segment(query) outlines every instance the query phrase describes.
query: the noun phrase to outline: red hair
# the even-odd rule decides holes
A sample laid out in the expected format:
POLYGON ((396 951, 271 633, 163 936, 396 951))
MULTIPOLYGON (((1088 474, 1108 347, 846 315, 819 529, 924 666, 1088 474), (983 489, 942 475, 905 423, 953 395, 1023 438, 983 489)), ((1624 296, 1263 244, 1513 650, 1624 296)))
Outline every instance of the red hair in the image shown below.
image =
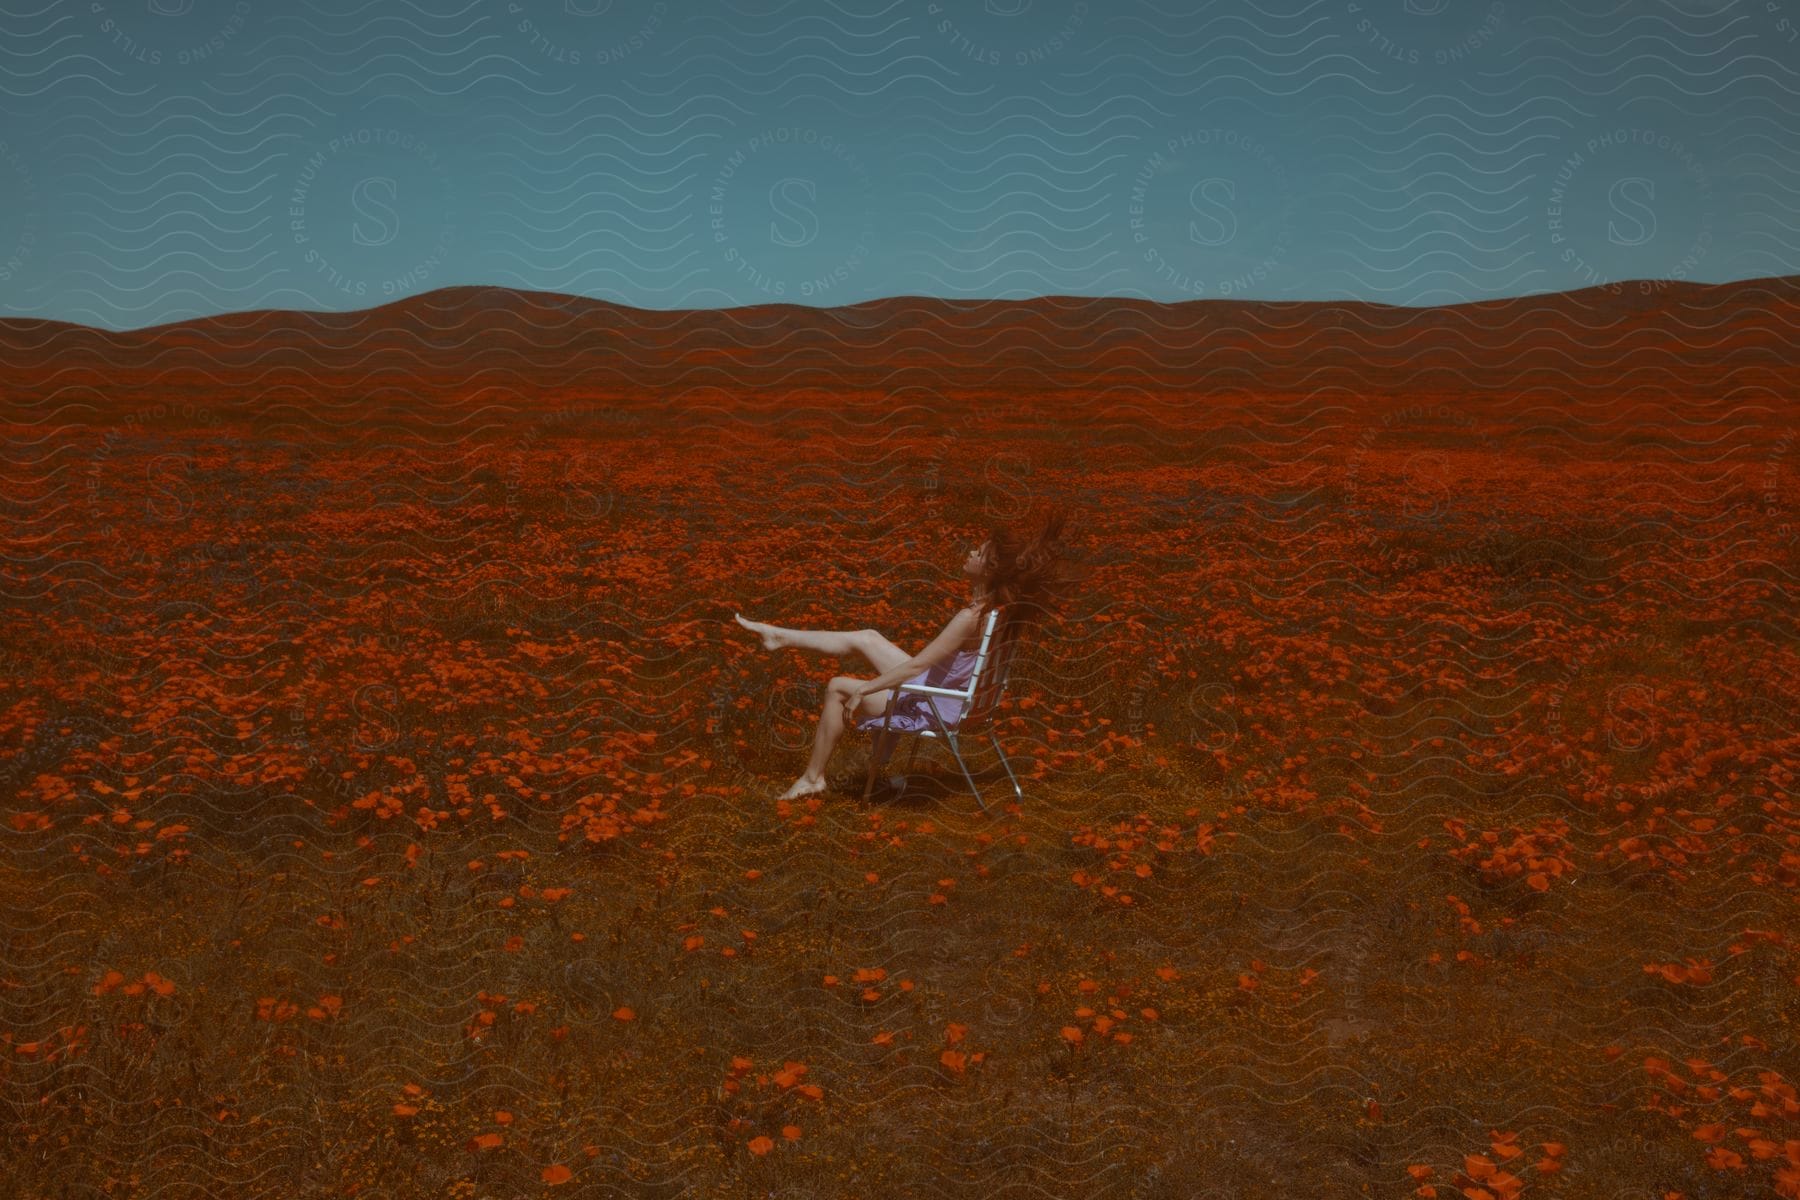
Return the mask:
POLYGON ((999 523, 991 527, 988 540, 991 544, 989 569, 983 581, 986 591, 980 615, 984 620, 990 608, 1004 606, 1001 624, 996 631, 996 642, 1017 632, 1036 627, 1043 619, 1059 611, 1071 585, 1086 578, 1087 573, 1074 567, 1062 538, 1071 516, 1068 511, 1058 505, 1047 514, 1035 532, 1027 536, 999 523))

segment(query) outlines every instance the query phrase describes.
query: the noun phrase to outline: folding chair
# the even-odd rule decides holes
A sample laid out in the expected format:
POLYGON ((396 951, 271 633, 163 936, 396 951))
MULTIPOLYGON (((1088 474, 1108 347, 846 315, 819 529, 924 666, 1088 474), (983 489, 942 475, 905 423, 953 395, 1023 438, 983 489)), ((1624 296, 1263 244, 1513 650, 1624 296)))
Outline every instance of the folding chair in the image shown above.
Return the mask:
MULTIPOLYGON (((989 612, 972 670, 965 686, 957 690, 909 681, 890 687, 887 709, 880 717, 867 718, 856 727, 875 734, 863 798, 866 802, 872 793, 876 772, 888 759, 900 739, 911 735, 913 740, 907 762, 909 772, 921 738, 935 738, 948 745, 984 812, 987 806, 960 750, 960 735, 979 731, 984 727, 1020 802, 1023 792, 996 735, 991 717, 1005 693, 1009 674, 1020 640, 1015 631, 995 641, 1001 611, 998 607, 989 612), (900 719, 920 728, 896 727, 893 722, 903 695, 922 695, 923 701, 900 719), (939 697, 960 701, 959 710, 947 717, 939 707, 939 697), (916 710, 922 710, 930 726, 925 728, 916 710)), ((899 790, 904 790, 905 775, 895 777, 899 790)))

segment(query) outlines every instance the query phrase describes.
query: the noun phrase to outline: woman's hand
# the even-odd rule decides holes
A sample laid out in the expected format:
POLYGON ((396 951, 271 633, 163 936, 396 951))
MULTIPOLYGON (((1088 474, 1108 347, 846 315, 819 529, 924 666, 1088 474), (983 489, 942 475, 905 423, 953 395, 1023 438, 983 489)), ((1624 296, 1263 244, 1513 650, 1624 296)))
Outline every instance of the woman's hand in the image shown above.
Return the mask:
POLYGON ((856 711, 867 694, 866 690, 860 687, 854 687, 847 691, 844 708, 844 722, 847 727, 854 725, 856 711))

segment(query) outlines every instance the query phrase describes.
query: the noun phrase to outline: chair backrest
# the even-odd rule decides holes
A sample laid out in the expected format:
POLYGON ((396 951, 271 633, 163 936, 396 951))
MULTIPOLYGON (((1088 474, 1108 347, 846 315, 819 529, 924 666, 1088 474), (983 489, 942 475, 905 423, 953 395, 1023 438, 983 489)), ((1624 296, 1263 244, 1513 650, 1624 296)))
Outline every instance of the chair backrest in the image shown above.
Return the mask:
POLYGON ((974 730, 989 718, 1004 695, 1013 661, 1020 644, 1017 626, 1013 625, 1003 633, 997 633, 1003 611, 999 607, 990 610, 971 680, 973 688, 972 696, 956 724, 963 731, 974 730))

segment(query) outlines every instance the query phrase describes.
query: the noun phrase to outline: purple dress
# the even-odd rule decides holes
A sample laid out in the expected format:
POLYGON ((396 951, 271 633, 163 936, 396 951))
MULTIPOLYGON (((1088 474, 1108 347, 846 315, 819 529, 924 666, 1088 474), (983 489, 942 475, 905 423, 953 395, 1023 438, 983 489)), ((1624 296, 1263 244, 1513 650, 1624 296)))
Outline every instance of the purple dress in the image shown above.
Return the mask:
MULTIPOLYGON (((885 726, 893 731, 916 732, 937 730, 926 705, 933 705, 945 727, 954 730, 964 709, 964 701, 957 698, 900 691, 897 696, 890 692, 889 713, 861 720, 857 727, 862 730, 880 730, 885 726)), ((905 682, 957 690, 965 689, 973 672, 978 652, 974 650, 961 650, 946 664, 932 667, 905 682)))

